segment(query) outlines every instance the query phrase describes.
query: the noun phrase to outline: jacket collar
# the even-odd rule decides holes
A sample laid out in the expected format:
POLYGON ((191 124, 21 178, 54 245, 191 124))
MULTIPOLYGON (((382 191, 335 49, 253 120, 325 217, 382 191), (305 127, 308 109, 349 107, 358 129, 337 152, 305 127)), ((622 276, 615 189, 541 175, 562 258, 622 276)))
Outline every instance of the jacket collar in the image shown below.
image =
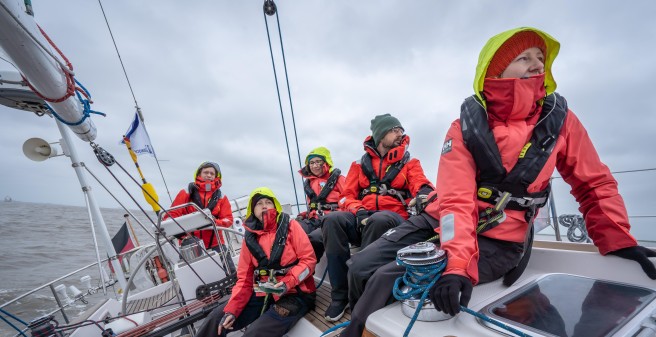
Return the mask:
POLYGON ((404 135, 400 145, 389 150, 387 154, 382 158, 377 150, 372 137, 368 136, 363 143, 364 149, 370 156, 383 159, 386 159, 388 164, 391 164, 401 160, 405 154, 410 143, 410 138, 408 135, 404 135))
POLYGON ((491 122, 500 122, 504 123, 511 120, 526 120, 538 115, 541 110, 541 105, 539 101, 545 97, 546 93, 544 85, 544 73, 526 78, 505 78, 501 79, 487 78, 484 85, 483 92, 487 105, 488 120, 491 122))

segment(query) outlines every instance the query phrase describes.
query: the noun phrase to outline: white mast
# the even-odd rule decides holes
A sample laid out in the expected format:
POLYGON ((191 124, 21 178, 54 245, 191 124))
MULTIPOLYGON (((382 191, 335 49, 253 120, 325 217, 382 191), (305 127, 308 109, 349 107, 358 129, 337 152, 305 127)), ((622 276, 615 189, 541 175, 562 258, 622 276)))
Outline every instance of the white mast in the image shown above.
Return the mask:
MULTIPOLYGON (((32 16, 28 15, 21 5, 24 1, 0 0, 0 45, 14 62, 16 66, 23 75, 41 95, 49 98, 56 99, 64 96, 69 86, 67 80, 66 67, 53 53, 52 49, 40 32, 32 16)), ((126 281, 122 269, 116 258, 116 254, 108 231, 98 205, 88 183, 76 150, 67 128, 71 129, 80 138, 85 141, 92 141, 96 136, 96 129, 91 119, 88 118, 78 125, 69 125, 65 127, 63 123, 58 120, 56 122, 65 144, 62 144, 66 155, 70 157, 74 169, 82 189, 88 198, 88 206, 94 222, 98 226, 100 235, 121 287, 125 289, 126 281)), ((63 119, 73 124, 83 118, 82 106, 74 95, 60 102, 49 102, 50 107, 63 119)))

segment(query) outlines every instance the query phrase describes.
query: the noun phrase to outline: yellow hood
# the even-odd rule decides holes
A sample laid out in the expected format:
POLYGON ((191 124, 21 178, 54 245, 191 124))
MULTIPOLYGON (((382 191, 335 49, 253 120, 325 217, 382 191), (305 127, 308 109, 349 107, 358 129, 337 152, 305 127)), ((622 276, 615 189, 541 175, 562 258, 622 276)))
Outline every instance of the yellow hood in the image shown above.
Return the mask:
POLYGON ((246 220, 250 217, 253 211, 253 207, 252 202, 254 196, 258 194, 272 199, 274 203, 276 209, 279 217, 282 213, 282 207, 278 200, 275 196, 271 189, 264 187, 259 187, 254 190, 250 193, 246 215, 246 220))
POLYGON ((314 149, 306 156, 305 161, 305 163, 306 167, 309 163, 310 157, 314 156, 318 156, 320 157, 328 164, 329 168, 329 172, 333 172, 333 163, 330 152, 326 147, 318 147, 314 149))
POLYGON ((480 100, 484 102, 482 95, 485 77, 489 65, 493 57, 501 45, 516 33, 523 31, 531 31, 536 33, 545 41, 546 51, 544 66, 545 66, 545 84, 546 94, 548 95, 554 92, 556 88, 556 83, 553 77, 552 70, 552 64, 558 53, 560 48, 560 43, 547 33, 532 27, 520 27, 503 32, 492 37, 488 41, 481 51, 479 55, 475 78, 473 85, 474 91, 480 100))

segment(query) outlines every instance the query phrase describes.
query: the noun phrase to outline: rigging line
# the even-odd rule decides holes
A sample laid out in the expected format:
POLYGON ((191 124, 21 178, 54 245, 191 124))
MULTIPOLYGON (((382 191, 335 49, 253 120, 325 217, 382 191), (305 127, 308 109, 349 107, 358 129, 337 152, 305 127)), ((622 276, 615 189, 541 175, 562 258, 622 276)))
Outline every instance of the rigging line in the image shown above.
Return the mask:
POLYGON ((301 159, 300 153, 299 144, 295 122, 295 118, 290 88, 286 63, 286 59, 283 44, 283 40, 280 26, 279 17, 278 11, 276 11, 276 19, 278 30, 282 57, 285 74, 285 77, 289 101, 293 127, 296 145, 298 158, 300 167, 298 168, 302 169, 303 165, 301 159))
POLYGON ((271 41, 267 19, 267 15, 263 10, 263 18, 264 18, 267 35, 271 58, 276 88, 279 105, 285 138, 286 146, 288 154, 289 163, 295 197, 298 212, 300 213, 299 200, 295 182, 295 178, 292 161, 286 129, 286 125, 285 123, 278 82, 278 79, 275 67, 275 62, 272 49, 271 41))
POLYGON ((126 70, 122 59, 119 51, 114 37, 107 18, 106 14, 102 5, 101 0, 98 0, 99 5, 101 10, 108 29, 111 38, 119 59, 122 68, 127 82, 135 103, 135 105, 138 109, 138 105, 137 100, 132 87, 126 70))
POLYGON ((82 165, 91 176, 97 181, 124 210, 130 215, 151 238, 155 239, 154 235, 150 232, 140 220, 118 200, 114 194, 108 189, 86 165, 82 165))
MULTIPOLYGON (((636 169, 630 170, 614 171, 609 172, 612 174, 634 173, 637 172, 656 171, 656 168, 647 168, 645 169, 636 169)), ((555 176, 551 178, 554 179, 562 179, 562 176, 555 176)))
MULTIPOLYGON (((112 31, 102 4, 101 0, 98 0, 99 5, 105 21, 112 41, 114 46, 124 74, 132 96, 135 103, 135 107, 138 115, 145 129, 145 124, 141 109, 138 103, 126 70, 112 31)), ((171 202, 172 202, 172 198, 165 179, 160 165, 156 155, 154 151, 154 156, 161 176, 163 180, 167 193, 171 202)))

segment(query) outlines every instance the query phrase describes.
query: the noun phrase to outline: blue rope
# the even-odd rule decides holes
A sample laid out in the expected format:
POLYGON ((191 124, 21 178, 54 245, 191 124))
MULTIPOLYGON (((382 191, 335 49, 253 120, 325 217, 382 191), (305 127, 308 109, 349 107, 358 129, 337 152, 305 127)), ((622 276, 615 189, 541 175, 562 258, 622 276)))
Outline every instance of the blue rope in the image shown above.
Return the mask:
POLYGON ((497 320, 493 319, 488 316, 474 311, 464 306, 461 306, 460 309, 465 312, 485 321, 511 332, 521 337, 530 337, 532 336, 523 332, 501 322, 497 320))
POLYGON ((326 267, 326 269, 324 271, 323 275, 320 281, 316 286, 317 289, 321 287, 322 283, 323 283, 328 271, 326 267))
MULTIPOLYGON (((406 267, 406 272, 403 276, 396 279, 393 290, 393 296, 400 301, 408 299, 416 295, 421 294, 417 308, 409 324, 404 333, 404 337, 408 336, 420 312, 429 291, 439 279, 443 270, 445 269, 447 260, 445 259, 436 264, 421 266, 410 265, 401 260, 397 257, 397 264, 406 267), (411 289, 405 293, 401 292, 402 283, 411 289)), ((531 337, 531 336, 510 326, 500 322, 490 317, 472 310, 462 305, 460 309, 465 312, 517 335, 521 337, 531 337)))
POLYGON ((397 257, 397 264, 406 268, 406 272, 403 276, 396 279, 393 290, 393 296, 400 301, 408 299, 416 295, 421 294, 417 307, 409 324, 404 333, 404 337, 408 336, 421 310, 430 290, 440 277, 446 265, 446 258, 436 264, 421 266, 410 265, 401 260, 397 257), (401 291, 402 287, 401 282, 410 288, 410 291, 404 293, 401 291))
MULTIPOLYGON (((75 122, 70 122, 65 120, 57 114, 55 110, 47 104, 45 105, 48 109, 53 115, 57 120, 66 125, 73 126, 79 125, 85 121, 92 113, 100 115, 104 117, 107 114, 97 111, 91 110, 90 106, 91 102, 87 99, 85 99, 80 95, 79 90, 76 90, 76 95, 83 107, 83 117, 79 121, 75 122)), ((79 81, 75 80, 75 82, 86 94, 86 96, 90 98, 91 96, 89 92, 79 81)))
MULTIPOLYGON (((5 317, 1 316, 0 317, 1 321, 2 320, 14 329, 20 334, 26 337, 28 336, 22 331, 22 330, 12 323, 8 321, 5 317)), ((2 309, 0 309, 0 313, 1 312, 10 317, 27 326, 28 324, 17 317, 6 311, 2 309)))
POLYGON ((321 337, 326 335, 343 327, 345 327, 349 325, 350 323, 350 321, 346 321, 346 322, 341 323, 330 328, 323 332, 320 336, 321 337))

